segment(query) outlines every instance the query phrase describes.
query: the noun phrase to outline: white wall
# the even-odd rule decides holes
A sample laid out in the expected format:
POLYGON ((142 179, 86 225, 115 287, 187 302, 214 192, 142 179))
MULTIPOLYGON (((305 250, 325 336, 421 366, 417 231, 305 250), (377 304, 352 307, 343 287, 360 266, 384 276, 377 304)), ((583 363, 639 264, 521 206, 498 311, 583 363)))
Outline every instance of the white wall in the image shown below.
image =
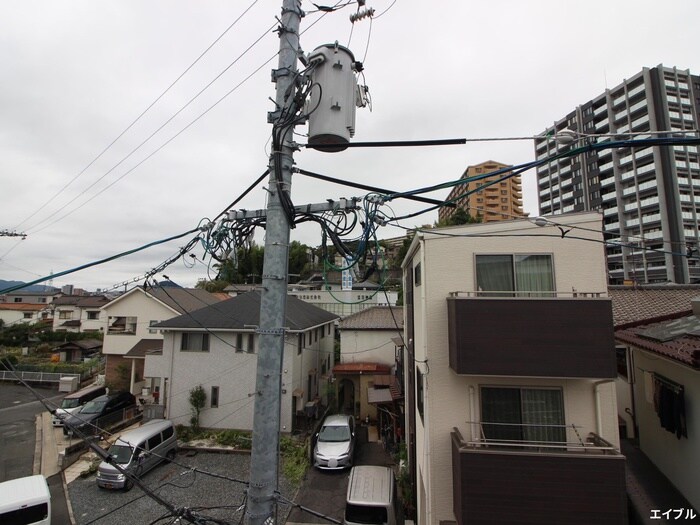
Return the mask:
MULTIPOLYGON (((189 390, 201 384, 207 394, 207 408, 200 414, 200 425, 204 427, 252 430, 253 422, 257 358, 257 353, 236 352, 235 348, 237 332, 217 332, 209 337, 209 352, 180 352, 181 332, 165 332, 163 356, 148 356, 146 376, 169 377, 168 408, 167 417, 177 424, 189 425, 190 415, 189 390), (210 408, 211 386, 219 386, 219 408, 210 408)), ((305 390, 304 402, 308 401, 307 382, 309 371, 316 369, 319 386, 319 395, 323 393, 320 374, 322 359, 330 355, 332 368, 333 329, 329 335, 325 326, 326 335, 313 342, 297 356, 297 334, 287 334, 285 343, 283 362, 280 431, 291 432, 293 413, 293 391, 298 388, 305 390)), ((256 334, 255 345, 257 352, 259 343, 256 334)))
POLYGON ((370 362, 384 364, 390 366, 395 366, 395 345, 391 338, 400 337, 400 332, 388 330, 349 330, 345 329, 340 331, 341 353, 341 363, 364 362, 370 362))
POLYGON ((38 312, 34 311, 28 313, 32 313, 32 318, 28 319, 24 318, 25 311, 11 310, 0 310, 0 317, 4 322, 4 326, 7 327, 17 324, 25 323, 26 324, 33 324, 37 322, 37 318, 38 312))
POLYGON ((666 476, 696 509, 700 508, 700 483, 698 483, 698 472, 700 472, 700 400, 700 372, 646 351, 635 349, 633 354, 635 378, 634 391, 637 421, 639 428, 639 440, 641 449, 649 458, 666 476), (661 427, 658 416, 652 403, 647 402, 645 388, 644 371, 655 372, 684 386, 684 392, 688 438, 680 438, 661 427))
POLYGON ((181 315, 151 296, 147 296, 139 288, 111 302, 103 308, 106 323, 104 331, 103 354, 124 355, 137 343, 142 339, 162 339, 162 335, 158 331, 150 334, 149 327, 150 321, 163 321, 181 315), (119 334, 108 334, 109 317, 121 317, 137 317, 137 329, 135 335, 119 334))
POLYGON ((508 233, 508 237, 449 237, 424 233, 424 251, 419 240, 408 267, 412 269, 421 262, 422 284, 414 288, 415 358, 417 362, 428 361, 417 366, 429 371, 424 385, 425 415, 423 420, 416 414, 416 463, 424 481, 427 501, 418 501, 418 515, 425 513, 430 525, 453 520, 450 433, 452 427, 459 427, 465 437, 471 434, 465 422, 471 418, 468 405, 468 385, 507 384, 560 386, 564 388, 565 420, 584 426, 584 431, 602 432, 604 438, 618 446, 617 427, 617 409, 613 382, 600 386, 602 428, 598 429, 596 414, 596 398, 593 382, 588 380, 501 378, 468 379, 457 375, 449 368, 447 298, 451 291, 475 291, 475 254, 549 253, 553 255, 556 290, 563 293, 580 292, 596 293, 607 297, 607 273, 603 247, 601 229, 601 215, 593 213, 553 217, 556 221, 592 230, 573 230, 570 235, 595 240, 587 241, 562 238, 560 230, 554 227, 538 227, 528 221, 506 221, 474 226, 440 229, 439 233, 493 235, 508 233))

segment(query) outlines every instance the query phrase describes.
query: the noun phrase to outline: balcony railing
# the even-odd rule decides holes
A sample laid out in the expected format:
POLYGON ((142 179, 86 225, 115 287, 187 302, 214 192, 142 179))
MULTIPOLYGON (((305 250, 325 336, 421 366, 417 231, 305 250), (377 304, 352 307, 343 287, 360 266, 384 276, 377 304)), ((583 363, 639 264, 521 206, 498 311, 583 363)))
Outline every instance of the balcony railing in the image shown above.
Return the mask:
POLYGON ((625 479, 625 457, 594 434, 589 434, 583 445, 570 450, 557 445, 552 449, 547 449, 540 443, 528 449, 522 441, 507 449, 502 442, 495 446, 465 442, 457 428, 451 432, 452 459, 453 511, 458 524, 475 523, 520 523, 615 524, 627 523, 627 509, 625 479))
POLYGON ((525 450, 529 452, 552 453, 584 453, 620 455, 619 450, 601 437, 591 431, 583 437, 583 426, 572 424, 568 425, 509 423, 474 421, 466 421, 472 434, 472 440, 461 440, 461 447, 485 447, 506 450, 525 450), (524 438, 512 438, 518 435, 524 438), (524 439, 527 437, 541 439, 524 439), (506 439, 509 435, 512 439, 506 439))

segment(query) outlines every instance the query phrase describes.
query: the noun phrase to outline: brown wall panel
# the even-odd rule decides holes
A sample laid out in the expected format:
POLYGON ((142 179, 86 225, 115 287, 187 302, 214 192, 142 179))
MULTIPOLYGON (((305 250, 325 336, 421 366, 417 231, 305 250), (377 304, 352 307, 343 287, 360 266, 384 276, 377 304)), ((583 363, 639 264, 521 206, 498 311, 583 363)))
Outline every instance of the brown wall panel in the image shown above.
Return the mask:
POLYGON ((458 374, 566 377, 616 378, 612 308, 610 299, 478 298, 448 298, 448 314, 450 367, 458 374))

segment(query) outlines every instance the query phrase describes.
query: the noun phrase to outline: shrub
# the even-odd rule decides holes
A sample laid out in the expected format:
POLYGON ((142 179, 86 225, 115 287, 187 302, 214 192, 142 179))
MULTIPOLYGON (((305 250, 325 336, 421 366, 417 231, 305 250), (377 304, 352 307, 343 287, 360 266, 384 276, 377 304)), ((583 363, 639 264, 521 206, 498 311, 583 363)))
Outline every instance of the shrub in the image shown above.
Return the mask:
POLYGON ((225 430, 215 434, 214 439, 217 444, 234 447, 239 449, 250 450, 252 444, 252 440, 250 436, 247 432, 232 430, 225 430))
POLYGON ((285 476, 293 485, 299 485, 303 479, 309 464, 306 443, 305 441, 299 441, 287 436, 282 436, 280 440, 280 450, 283 463, 282 468, 285 476))
POLYGON ((190 420, 191 426, 195 429, 199 429, 199 422, 200 414, 206 403, 206 393, 201 385, 198 385, 190 390, 189 395, 189 400, 191 407, 192 416, 190 420))

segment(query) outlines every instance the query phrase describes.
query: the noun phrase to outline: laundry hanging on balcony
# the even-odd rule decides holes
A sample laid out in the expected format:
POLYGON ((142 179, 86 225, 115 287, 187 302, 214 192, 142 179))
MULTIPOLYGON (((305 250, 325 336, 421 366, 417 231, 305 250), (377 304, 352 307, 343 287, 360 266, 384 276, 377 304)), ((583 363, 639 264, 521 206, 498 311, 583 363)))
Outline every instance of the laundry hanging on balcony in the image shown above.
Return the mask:
POLYGON ((685 408, 684 391, 684 387, 657 374, 654 374, 654 407, 659 419, 662 428, 672 433, 675 433, 678 440, 682 437, 687 438, 687 425, 685 408))

